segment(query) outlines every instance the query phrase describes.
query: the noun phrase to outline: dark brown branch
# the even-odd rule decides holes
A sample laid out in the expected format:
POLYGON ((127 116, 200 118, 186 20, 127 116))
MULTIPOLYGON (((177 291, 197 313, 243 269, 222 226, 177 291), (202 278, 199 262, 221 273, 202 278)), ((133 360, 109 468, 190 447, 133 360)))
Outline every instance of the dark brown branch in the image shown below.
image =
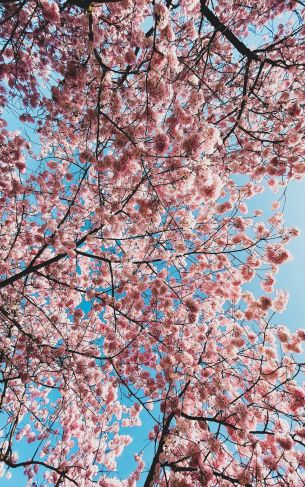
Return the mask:
MULTIPOLYGON (((35 265, 31 265, 27 266, 24 270, 4 280, 0 281, 0 289, 12 284, 16 281, 40 269, 50 265, 57 262, 68 255, 65 253, 61 253, 57 255, 40 263, 35 265)), ((84 236, 76 242, 75 247, 77 247, 84 243, 89 235, 92 235, 100 230, 100 227, 90 231, 84 236)))
MULTIPOLYGON (((152 482, 153 482, 154 477, 156 468, 159 462, 159 458, 163 450, 166 438, 169 431, 170 425, 175 415, 172 411, 168 416, 163 427, 161 436, 156 454, 155 454, 149 471, 144 484, 144 487, 150 487, 152 482)), ((182 397, 185 392, 190 384, 190 381, 188 381, 182 390, 179 394, 179 397, 182 397)))
POLYGON ((225 24, 221 22, 217 16, 205 5, 205 1, 201 0, 201 13, 217 31, 221 32, 227 39, 236 49, 239 53, 248 58, 248 60, 254 60, 260 62, 264 62, 269 64, 273 66, 278 66, 286 68, 288 67, 283 60, 275 60, 268 58, 260 56, 257 52, 250 49, 241 41, 238 38, 225 24))

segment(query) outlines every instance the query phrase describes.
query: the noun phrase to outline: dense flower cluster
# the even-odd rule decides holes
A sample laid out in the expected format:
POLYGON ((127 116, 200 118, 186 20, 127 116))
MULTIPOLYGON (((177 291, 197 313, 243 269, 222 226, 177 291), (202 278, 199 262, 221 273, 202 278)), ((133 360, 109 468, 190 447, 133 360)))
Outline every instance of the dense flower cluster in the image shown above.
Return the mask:
POLYGON ((304 103, 305 99, 305 7, 300 0, 220 0, 214 3, 203 0, 152 2, 145 0, 4 0, 0 2, 0 103, 3 110, 0 120, 0 335, 1 339, 0 396, 0 475, 10 477, 18 467, 25 473, 27 485, 130 487, 138 485, 168 487, 220 486, 301 487, 305 482, 305 391, 302 383, 304 330, 293 331, 276 321, 287 305, 288 293, 275 287, 278 268, 291 258, 286 246, 299 233, 296 228, 284 228, 281 197, 289 180, 301 179, 305 173, 304 103), (260 209, 253 209, 253 199, 268 187, 278 195, 268 219, 260 209), (151 444, 151 455, 145 455, 132 439, 137 427, 151 444), (127 469, 121 472, 120 457, 126 459, 127 469), (258 280, 262 295, 250 287, 258 280))

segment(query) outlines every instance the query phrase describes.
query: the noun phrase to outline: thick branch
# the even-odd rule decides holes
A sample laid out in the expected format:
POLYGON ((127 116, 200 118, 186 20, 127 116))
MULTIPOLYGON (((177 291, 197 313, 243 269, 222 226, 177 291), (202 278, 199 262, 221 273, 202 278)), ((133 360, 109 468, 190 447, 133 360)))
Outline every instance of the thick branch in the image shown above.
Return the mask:
MULTIPOLYGON (((61 253, 57 255, 38 264, 34 265, 32 264, 28 266, 22 271, 4 280, 0 281, 0 289, 12 284, 16 281, 40 269, 50 265, 58 261, 67 256, 67 253, 61 253)), ((81 244, 85 242, 87 237, 97 232, 101 227, 89 231, 86 235, 76 242, 76 247, 80 246, 81 244)))
POLYGON ((202 14, 216 30, 221 32, 227 39, 236 49, 239 53, 248 58, 248 60, 253 60, 267 63, 271 65, 276 66, 287 67, 286 63, 281 60, 275 60, 268 58, 261 58, 256 52, 251 50, 241 41, 238 38, 225 24, 221 22, 217 16, 206 6, 204 0, 201 0, 201 12, 202 14))

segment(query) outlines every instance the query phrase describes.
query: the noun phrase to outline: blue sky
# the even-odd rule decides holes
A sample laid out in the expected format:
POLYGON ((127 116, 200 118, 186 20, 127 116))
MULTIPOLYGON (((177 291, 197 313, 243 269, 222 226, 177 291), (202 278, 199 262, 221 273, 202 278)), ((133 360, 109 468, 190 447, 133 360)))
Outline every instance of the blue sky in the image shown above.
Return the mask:
POLYGON ((305 328, 305 180, 302 181, 293 181, 288 188, 287 193, 287 202, 285 210, 285 220, 288 225, 298 227, 301 231, 300 237, 291 242, 288 247, 294 257, 292 261, 283 266, 278 275, 277 288, 286 288, 290 294, 290 299, 286 310, 282 316, 283 320, 291 330, 302 327, 305 328))
MULTIPOLYGON (((284 210, 285 227, 299 227, 301 235, 288 244, 287 247, 293 256, 293 259, 280 267, 280 271, 276 276, 276 289, 285 289, 289 292, 290 296, 289 302, 286 310, 281 315, 277 315, 276 321, 286 325, 290 330, 305 327, 305 180, 301 181, 291 181, 288 185, 286 192, 286 200, 284 210)), ((259 195, 250 202, 249 207, 260 208, 266 213, 270 212, 271 202, 280 199, 281 193, 274 194, 271 190, 266 189, 264 193, 259 195)))

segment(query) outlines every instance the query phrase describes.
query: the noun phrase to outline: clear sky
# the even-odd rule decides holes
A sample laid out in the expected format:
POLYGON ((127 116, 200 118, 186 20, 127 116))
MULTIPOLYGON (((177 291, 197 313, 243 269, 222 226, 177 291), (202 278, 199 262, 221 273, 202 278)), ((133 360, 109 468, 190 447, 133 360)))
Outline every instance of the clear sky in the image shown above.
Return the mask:
MULTIPOLYGON (((285 226, 299 228, 301 232, 300 236, 289 243, 287 247, 293 256, 293 260, 290 261, 281 266, 277 277, 276 289, 285 289, 289 292, 290 296, 289 302, 286 311, 276 317, 276 321, 286 325, 291 330, 298 328, 305 328, 305 180, 301 181, 291 181, 288 185, 286 192, 286 200, 284 208, 284 216, 285 226)), ((274 194, 268 189, 262 194, 258 195, 255 199, 255 203, 250 201, 250 206, 256 209, 259 208, 268 214, 273 201, 280 199, 281 193, 274 194)))
POLYGON ((287 202, 285 210, 285 219, 288 225, 298 227, 301 231, 300 237, 294 240, 288 247, 294 257, 294 260, 286 264, 279 273, 278 278, 277 287, 282 288, 286 288, 290 294, 290 298, 286 312, 282 314, 283 321, 285 321, 290 329, 300 328, 301 327, 305 328, 305 181, 297 182, 291 182, 287 192, 287 202))

